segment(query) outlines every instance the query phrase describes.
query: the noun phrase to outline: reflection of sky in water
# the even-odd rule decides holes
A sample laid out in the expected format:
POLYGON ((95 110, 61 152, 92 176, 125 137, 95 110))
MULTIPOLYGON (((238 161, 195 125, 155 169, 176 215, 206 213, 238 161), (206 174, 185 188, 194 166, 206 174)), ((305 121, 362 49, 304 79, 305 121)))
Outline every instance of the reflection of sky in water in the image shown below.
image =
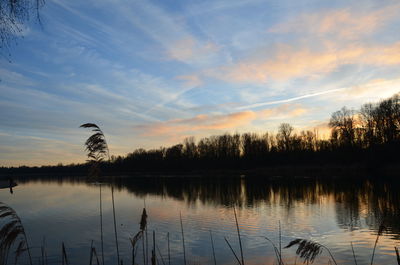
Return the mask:
MULTIPOLYGON (((314 240, 328 246, 341 264, 353 264, 350 242, 353 242, 359 263, 369 263, 376 235, 377 219, 374 215, 380 212, 372 207, 385 205, 394 213, 398 213, 398 205, 393 206, 393 202, 382 201, 390 192, 379 197, 369 183, 354 184, 354 187, 343 187, 312 182, 303 184, 247 183, 243 180, 230 183, 206 183, 204 188, 199 182, 185 184, 179 179, 179 187, 173 182, 140 184, 134 182, 118 183, 115 193, 117 224, 121 255, 125 264, 131 264, 131 251, 129 239, 139 230, 139 221, 144 202, 149 216, 148 221, 149 237, 152 230, 156 231, 157 243, 165 260, 167 256, 167 231, 170 235, 172 264, 182 263, 182 245, 178 213, 182 212, 187 256, 191 264, 212 264, 212 256, 209 231, 212 230, 215 245, 218 264, 233 264, 234 258, 224 240, 225 236, 237 251, 239 250, 232 207, 226 201, 226 196, 240 201, 242 206, 237 210, 243 242, 245 260, 247 264, 272 264, 275 260, 275 255, 270 244, 264 239, 265 235, 278 244, 278 222, 282 224, 282 246, 296 238, 302 238, 314 240), (212 192, 208 185, 218 186, 212 192)), ((72 264, 88 264, 91 239, 100 255, 99 209, 99 186, 75 182, 20 182, 12 196, 7 189, 0 190, 0 200, 13 208, 20 216, 27 232, 35 257, 39 257, 41 243, 45 237, 50 264, 61 261, 61 242, 65 243, 72 264)), ((109 186, 103 186, 103 214, 106 264, 115 264, 116 261, 111 202, 111 192, 109 186)), ((387 224, 393 233, 381 237, 377 248, 375 264, 393 264, 395 260, 393 247, 400 243, 393 231, 399 231, 393 224, 387 224)), ((295 249, 283 249, 284 261, 292 264, 295 259, 295 249)), ((328 264, 328 257, 325 252, 314 262, 318 264, 328 264)), ((140 243, 137 260, 142 263, 142 252, 140 243)))

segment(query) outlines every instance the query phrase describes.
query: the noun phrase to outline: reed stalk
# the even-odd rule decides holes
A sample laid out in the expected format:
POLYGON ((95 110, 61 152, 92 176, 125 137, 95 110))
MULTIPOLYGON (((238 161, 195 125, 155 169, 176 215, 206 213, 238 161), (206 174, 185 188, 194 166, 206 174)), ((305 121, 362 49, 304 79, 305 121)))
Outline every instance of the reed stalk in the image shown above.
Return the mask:
POLYGON ((375 242, 372 255, 371 259, 371 263, 369 264, 373 265, 373 262, 376 248, 379 238, 382 234, 383 232, 386 228, 383 224, 382 222, 381 225, 379 227, 377 237, 375 241, 375 242))
POLYGON ((140 230, 142 233, 142 242, 143 260, 143 264, 145 265, 146 263, 146 252, 145 243, 145 239, 146 233, 145 235, 145 230, 147 230, 147 214, 146 210, 145 205, 144 206, 141 217, 140 224, 140 230))
POLYGON ((168 264, 171 265, 170 252, 170 246, 169 231, 167 234, 167 240, 168 254, 168 264))
POLYGON ((145 230, 146 242, 146 265, 148 264, 149 260, 149 253, 148 249, 149 251, 148 242, 148 233, 147 226, 145 230))
POLYGON ((279 250, 280 264, 284 263, 282 261, 282 252, 281 241, 282 243, 281 236, 281 223, 279 219, 279 250))
POLYGON ((159 248, 157 244, 156 243, 156 247, 160 257, 163 264, 164 265, 166 265, 163 257, 159 248))
POLYGON ((186 256, 185 245, 184 234, 183 225, 181 211, 180 214, 180 222, 181 226, 182 240, 183 247, 184 261, 184 265, 186 265, 186 256))
POLYGON ((66 251, 65 246, 63 241, 62 244, 62 265, 68 265, 68 260, 66 251))
POLYGON ((89 265, 92 265, 93 251, 93 240, 91 241, 90 252, 89 265))
POLYGON ((115 187, 111 186, 112 199, 113 215, 114 226, 115 240, 116 244, 117 258, 117 264, 119 265, 120 263, 119 249, 118 244, 118 239, 116 225, 115 209, 114 198, 114 188, 115 187))
POLYGON ((244 265, 244 260, 243 253, 242 244, 239 228, 237 217, 236 213, 235 206, 233 206, 235 219, 237 231, 239 242, 241 257, 241 264, 244 265))
POLYGON ((215 251, 213 239, 211 230, 209 231, 210 233, 210 237, 212 249, 213 257, 214 265, 217 265, 216 260, 215 251))
POLYGON ((225 241, 229 247, 236 259, 239 265, 242 265, 241 262, 233 249, 231 245, 227 239, 228 238, 224 237, 225 241))
POLYGON ((102 260, 102 265, 104 265, 104 248, 103 231, 103 225, 102 208, 102 194, 101 183, 99 183, 100 195, 99 202, 100 200, 100 226, 101 244, 102 260))
POLYGON ((353 244, 351 241, 351 246, 354 260, 355 264, 356 265, 358 265, 357 262, 354 249, 353 244))
POLYGON ((395 249, 396 256, 397 260, 397 264, 400 265, 400 256, 399 251, 397 247, 394 247, 395 249))
POLYGON ((142 240, 142 244, 143 258, 143 264, 145 265, 146 263, 145 247, 145 235, 143 235, 142 240))
POLYGON ((280 265, 284 264, 283 263, 281 259, 281 255, 280 252, 273 242, 267 237, 264 238, 271 243, 274 249, 276 257, 278 261, 278 264, 280 265))
POLYGON ((153 246, 151 259, 151 263, 152 265, 156 265, 156 256, 155 241, 155 232, 153 229, 153 246))

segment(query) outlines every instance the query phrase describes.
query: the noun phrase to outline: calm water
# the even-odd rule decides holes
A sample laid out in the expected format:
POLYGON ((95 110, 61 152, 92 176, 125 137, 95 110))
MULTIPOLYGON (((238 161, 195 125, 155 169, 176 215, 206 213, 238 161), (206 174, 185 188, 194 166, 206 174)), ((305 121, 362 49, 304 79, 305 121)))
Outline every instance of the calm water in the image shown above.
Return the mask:
MULTIPOLYGON (((154 229, 158 247, 167 265, 167 231, 170 235, 171 264, 184 264, 179 216, 182 215, 188 264, 213 264, 209 230, 213 233, 217 264, 235 264, 235 259, 224 240, 225 236, 239 254, 239 248, 232 206, 236 205, 246 264, 273 264, 277 261, 272 247, 265 237, 279 245, 279 221, 281 226, 282 248, 295 238, 310 239, 328 246, 339 264, 354 264, 350 243, 354 245, 358 264, 369 264, 378 228, 383 219, 388 230, 379 238, 374 264, 396 264, 394 246, 400 246, 400 184, 395 181, 385 181, 341 179, 318 180, 310 178, 285 179, 277 178, 260 181, 243 178, 232 179, 188 179, 174 178, 130 180, 126 178, 120 178, 102 185, 105 264, 116 264, 116 256, 112 214, 111 185, 115 187, 115 203, 120 252, 125 264, 131 264, 131 246, 128 239, 138 233, 140 217, 145 203, 147 211, 149 236, 154 229)), ((44 240, 49 264, 61 264, 61 243, 64 242, 71 264, 89 264, 91 240, 100 256, 99 186, 80 179, 19 179, 12 195, 8 189, 0 189, 0 201, 12 207, 21 218, 31 245, 35 264, 39 262, 41 246, 44 240)), ((294 264, 296 259, 295 248, 283 249, 283 259, 286 264, 294 264)), ((328 264, 329 258, 325 250, 313 264, 328 264)), ((143 264, 141 242, 137 256, 139 264, 143 264)), ((162 259, 156 251, 160 264, 162 259)), ((303 260, 297 259, 297 263, 301 264, 303 260)))

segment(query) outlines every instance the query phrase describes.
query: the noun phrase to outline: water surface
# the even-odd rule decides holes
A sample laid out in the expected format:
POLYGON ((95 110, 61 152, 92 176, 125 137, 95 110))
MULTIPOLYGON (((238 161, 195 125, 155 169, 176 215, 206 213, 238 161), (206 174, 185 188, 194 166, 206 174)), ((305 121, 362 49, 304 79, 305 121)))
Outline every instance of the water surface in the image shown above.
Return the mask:
MULTIPOLYGON (((236 208, 246 264, 275 264, 276 258, 272 245, 264 237, 269 237, 279 248, 279 224, 281 228, 281 240, 283 260, 287 264, 294 264, 296 260, 295 248, 283 249, 292 239, 301 238, 315 241, 325 245, 330 249, 339 264, 354 264, 350 243, 353 242, 358 264, 369 264, 379 225, 383 222, 387 229, 379 239, 374 264, 396 264, 394 246, 400 246, 400 196, 398 192, 400 185, 395 181, 382 181, 360 178, 356 179, 274 178, 259 180, 248 178, 190 178, 143 178, 139 179, 125 178, 115 178, 102 184, 105 264, 117 264, 111 198, 111 185, 114 190, 118 237, 120 253, 124 264, 131 264, 132 250, 130 240, 139 230, 139 223, 143 207, 147 209, 148 221, 149 247, 152 245, 151 232, 155 231, 159 264, 163 264, 160 255, 168 265, 167 232, 170 238, 171 264, 183 264, 183 256, 180 213, 182 217, 188 264, 213 264, 210 231, 214 239, 217 264, 235 264, 235 258, 224 240, 225 236, 238 254, 240 254, 233 209, 236 208)), ((65 178, 36 178, 32 179, 17 179, 18 186, 13 188, 13 195, 6 189, 0 189, 0 201, 12 207, 20 217, 25 228, 36 264, 41 260, 40 246, 45 245, 49 264, 61 264, 61 245, 63 241, 71 264, 88 264, 92 239, 97 252, 101 257, 99 203, 100 186, 83 179, 65 178)), ((325 251, 315 260, 314 264, 329 264, 329 254, 325 251)), ((141 241, 137 250, 137 263, 143 264, 141 241)), ((21 264, 27 261, 25 255, 21 260, 21 264)), ((297 263, 301 264, 303 260, 297 259, 297 263)))

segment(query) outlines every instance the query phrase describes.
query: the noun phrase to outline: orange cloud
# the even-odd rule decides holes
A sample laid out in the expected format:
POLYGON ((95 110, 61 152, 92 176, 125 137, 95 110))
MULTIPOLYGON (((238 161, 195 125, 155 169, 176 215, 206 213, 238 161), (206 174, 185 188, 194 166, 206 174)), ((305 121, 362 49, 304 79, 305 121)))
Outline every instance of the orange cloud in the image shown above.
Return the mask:
POLYGON ((176 79, 183 81, 187 87, 194 87, 201 86, 203 83, 199 76, 197 75, 184 75, 180 76, 177 76, 176 79))
POLYGON ((205 72, 206 75, 226 81, 231 82, 246 82, 250 83, 259 82, 264 83, 270 80, 276 80, 281 81, 301 77, 313 77, 319 74, 325 74, 333 71, 341 65, 352 64, 387 65, 393 65, 400 64, 400 41, 391 45, 387 46, 370 47, 366 46, 349 46, 342 48, 332 46, 323 51, 315 51, 305 48, 297 50, 290 46, 286 45, 277 45, 276 50, 273 56, 264 60, 249 60, 240 62, 234 65, 222 67, 219 69, 213 69, 205 72))
POLYGON ((275 108, 266 109, 258 111, 244 111, 221 115, 207 115, 203 114, 187 119, 179 119, 145 125, 136 126, 136 129, 142 130, 142 135, 150 136, 167 135, 178 135, 184 133, 190 133, 202 131, 217 130, 224 130, 235 129, 239 127, 248 125, 255 120, 259 119, 261 120, 283 118, 300 116, 308 111, 304 108, 297 104, 294 105, 286 104, 275 108))
POLYGON ((285 104, 275 108, 271 108, 258 111, 257 115, 259 119, 277 119, 288 118, 297 117, 302 115, 306 113, 308 110, 300 105, 301 104, 285 104))
POLYGON ((389 97, 395 94, 400 92, 400 78, 396 79, 377 79, 371 80, 363 84, 358 85, 346 88, 339 96, 346 98, 365 97, 376 100, 389 97))
POLYGON ((143 130, 143 135, 160 135, 167 134, 165 135, 178 134, 184 132, 190 132, 204 130, 224 130, 233 128, 245 125, 249 123, 256 118, 256 114, 251 111, 244 111, 242 112, 233 113, 225 115, 198 115, 192 118, 188 119, 180 119, 172 120, 164 122, 156 123, 149 125, 138 126, 137 128, 143 130))
POLYGON ((204 44, 198 43, 195 39, 191 38, 186 38, 177 41, 172 45, 170 47, 167 52, 167 56, 171 59, 185 62, 188 61, 206 56, 219 50, 218 46, 212 42, 208 42, 204 44))
POLYGON ((354 39, 360 36, 369 34, 375 31, 388 21, 396 17, 400 9, 400 5, 396 4, 378 9, 368 13, 362 13, 359 11, 353 11, 349 9, 331 10, 323 12, 303 14, 293 19, 275 26, 269 29, 269 32, 278 33, 291 33, 295 32, 300 33, 306 33, 314 35, 329 35, 341 40, 346 39, 354 39))

